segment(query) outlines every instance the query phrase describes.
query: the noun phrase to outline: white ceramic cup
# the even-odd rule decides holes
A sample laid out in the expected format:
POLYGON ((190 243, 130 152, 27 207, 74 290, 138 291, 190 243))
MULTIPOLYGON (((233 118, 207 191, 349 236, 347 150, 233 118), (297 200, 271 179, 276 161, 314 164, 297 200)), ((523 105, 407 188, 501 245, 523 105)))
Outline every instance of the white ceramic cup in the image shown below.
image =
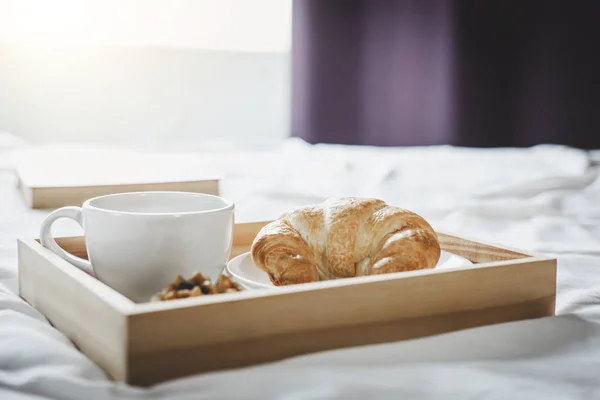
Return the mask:
POLYGON ((233 237, 234 213, 234 203, 219 196, 182 192, 138 192, 102 196, 86 200, 81 207, 65 207, 52 212, 42 223, 40 237, 42 245, 73 265, 96 277, 106 284, 135 302, 144 302, 180 274, 186 277, 197 271, 214 280, 223 271, 230 255, 233 237), (57 245, 51 234, 51 226, 58 218, 69 218, 78 222, 83 228, 89 261, 70 254, 57 245))

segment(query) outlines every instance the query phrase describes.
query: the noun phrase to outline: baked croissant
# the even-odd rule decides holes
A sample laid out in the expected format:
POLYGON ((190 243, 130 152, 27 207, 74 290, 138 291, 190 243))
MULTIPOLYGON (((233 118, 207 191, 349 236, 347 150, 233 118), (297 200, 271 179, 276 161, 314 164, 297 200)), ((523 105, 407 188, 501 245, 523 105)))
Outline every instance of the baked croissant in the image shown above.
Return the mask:
POLYGON ((286 285, 350 277, 434 268, 440 258, 440 248, 435 231, 422 217, 410 211, 387 205, 383 200, 355 198, 330 199, 319 205, 297 208, 281 216, 261 229, 252 244, 251 253, 255 265, 267 273, 275 286, 286 285))

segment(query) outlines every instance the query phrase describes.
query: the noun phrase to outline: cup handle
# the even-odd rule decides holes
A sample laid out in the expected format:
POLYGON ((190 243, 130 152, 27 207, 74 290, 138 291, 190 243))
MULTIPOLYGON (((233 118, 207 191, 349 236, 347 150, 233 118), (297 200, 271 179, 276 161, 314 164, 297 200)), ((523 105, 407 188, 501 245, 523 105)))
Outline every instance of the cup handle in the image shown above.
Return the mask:
POLYGON ((57 244, 51 234, 51 226, 58 218, 69 218, 75 220, 83 229, 82 216, 82 209, 79 207, 63 207, 52 212, 42 223, 40 231, 40 239, 42 246, 50 250, 63 259, 89 274, 96 277, 95 273, 90 262, 82 258, 74 256, 63 249, 57 244))

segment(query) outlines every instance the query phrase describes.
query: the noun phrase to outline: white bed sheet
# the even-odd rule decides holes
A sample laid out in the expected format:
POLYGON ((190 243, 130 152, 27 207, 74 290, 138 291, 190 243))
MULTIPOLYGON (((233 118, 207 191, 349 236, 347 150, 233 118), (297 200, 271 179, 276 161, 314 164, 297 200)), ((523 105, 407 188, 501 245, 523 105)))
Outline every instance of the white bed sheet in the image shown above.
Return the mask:
MULTIPOLYGON (((119 399, 142 398, 188 399, 249 398, 261 399, 376 398, 492 398, 543 398, 547 399, 600 398, 600 240, 600 180, 591 159, 600 159, 599 155, 559 146, 540 146, 528 149, 465 149, 446 146, 422 148, 378 148, 323 145, 313 146, 291 138, 277 151, 197 154, 198 159, 216 165, 226 173, 221 192, 235 201, 238 222, 272 218, 289 207, 313 203, 329 196, 373 196, 417 211, 431 221, 435 228, 555 256, 559 258, 557 317, 478 328, 411 341, 343 350, 300 357, 262 366, 186 378, 144 389, 109 382, 102 370, 77 351, 63 335, 51 327, 41 314, 17 297, 16 238, 37 236, 38 225, 48 212, 27 210, 17 192, 14 174, 8 169, 17 160, 32 156, 29 151, 0 154, 0 244, 0 399, 119 399)), ((71 234, 81 232, 72 224, 58 225, 57 234, 71 234)))

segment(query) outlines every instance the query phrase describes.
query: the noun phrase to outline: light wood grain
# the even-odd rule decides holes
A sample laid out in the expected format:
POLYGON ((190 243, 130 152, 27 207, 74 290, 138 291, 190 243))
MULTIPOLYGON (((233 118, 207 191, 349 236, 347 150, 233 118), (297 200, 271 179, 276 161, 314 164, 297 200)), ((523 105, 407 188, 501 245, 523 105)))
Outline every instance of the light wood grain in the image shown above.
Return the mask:
POLYGON ((535 318, 546 315, 552 315, 554 308, 554 296, 537 299, 495 307, 443 314, 386 321, 374 324, 359 324, 337 328, 268 336, 193 347, 162 349, 158 351, 133 352, 129 359, 131 371, 130 382, 137 385, 149 385, 171 379, 194 374, 231 368, 236 368, 285 359, 290 357, 322 351, 405 340, 469 328, 499 323, 535 318))
POLYGON ((271 221, 259 221, 257 222, 240 223, 235 225, 234 234, 234 244, 239 246, 240 245, 251 245, 254 239, 260 230, 271 221))
POLYGON ((496 245, 487 244, 482 242, 463 238, 444 233, 438 232, 438 239, 443 250, 459 255, 466 258, 475 263, 481 263, 495 261, 500 261, 517 259, 534 256, 535 255, 496 245))
POLYGON ((128 381, 127 349, 123 345, 127 337, 127 316, 135 305, 130 301, 87 274, 74 267, 51 252, 46 250, 34 240, 18 240, 19 289, 20 295, 46 316, 51 323, 65 334, 83 352, 98 363, 116 380, 128 381))
POLYGON ((246 223, 236 224, 234 230, 234 238, 233 242, 234 244, 232 248, 230 259, 247 252, 250 250, 253 241, 260 229, 269 223, 271 221, 262 221, 258 222, 252 222, 246 223))
MULTIPOLYGON (((59 246, 63 248, 66 251, 76 256, 81 258, 88 259, 87 250, 85 240, 83 236, 77 236, 75 237, 63 237, 55 238, 55 240, 59 246)), ((39 243, 38 239, 35 240, 39 243)))
POLYGON ((26 203, 30 208, 37 209, 56 208, 66 206, 79 206, 87 199, 103 195, 128 192, 153 191, 180 191, 201 193, 217 195, 219 194, 218 180, 212 179, 205 180, 174 182, 148 183, 112 185, 84 186, 54 187, 32 187, 21 184, 20 186, 23 197, 26 203))
POLYGON ((158 346, 171 349, 190 347, 276 335, 337 328, 359 324, 374 324, 392 320, 467 311, 480 308, 489 308, 551 296, 555 293, 555 269, 550 260, 538 260, 531 262, 518 262, 483 268, 467 268, 437 272, 433 270, 331 281, 256 291, 235 295, 193 299, 177 308, 174 302, 142 305, 138 306, 139 315, 133 315, 130 321, 130 348, 132 352, 152 350, 158 346), (190 321, 210 321, 219 320, 219 324, 204 324, 201 335, 187 327, 190 321), (173 335, 175 330, 178 339, 164 344, 164 337, 173 335), (235 315, 235 318, 222 318, 225 309, 227 315, 235 315))
MULTIPOLYGON (((440 233, 442 248, 467 257, 478 264, 452 269, 419 271, 345 279, 279 288, 155 303, 135 304, 51 253, 34 240, 19 242, 20 283, 22 296, 39 309, 89 356, 118 380, 141 385, 151 385, 168 379, 196 373, 255 364, 318 351, 414 338, 495 323, 553 315, 556 290, 556 260, 440 233)), ((249 250, 254 237, 267 221, 235 225, 232 257, 249 250)), ((58 243, 68 251, 79 256, 87 257, 83 237, 58 238, 58 243)))

